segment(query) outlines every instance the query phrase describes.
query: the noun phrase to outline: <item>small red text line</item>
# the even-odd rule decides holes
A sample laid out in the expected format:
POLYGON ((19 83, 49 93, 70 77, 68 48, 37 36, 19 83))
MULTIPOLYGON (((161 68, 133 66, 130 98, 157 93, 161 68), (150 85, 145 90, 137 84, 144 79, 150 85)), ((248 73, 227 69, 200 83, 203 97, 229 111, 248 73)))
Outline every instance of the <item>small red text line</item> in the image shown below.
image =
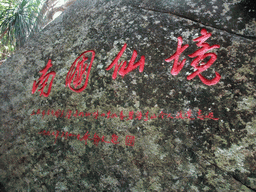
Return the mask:
MULTIPOLYGON (((86 146, 88 140, 93 141, 93 144, 97 146, 98 146, 99 142, 110 143, 114 144, 118 144, 121 142, 118 142, 118 137, 116 134, 112 134, 112 139, 109 141, 107 141, 106 142, 104 134, 101 138, 96 132, 93 137, 94 138, 89 138, 90 134, 89 135, 88 130, 83 136, 79 134, 74 134, 67 132, 62 132, 60 135, 60 131, 53 131, 52 132, 44 130, 38 133, 39 134, 45 135, 47 136, 51 136, 51 135, 55 137, 54 145, 56 142, 58 137, 63 137, 66 139, 69 137, 73 137, 77 138, 77 140, 86 142, 85 143, 86 146)), ((134 146, 135 140, 135 136, 127 135, 125 139, 125 145, 130 146, 134 146)))
POLYGON ((78 117, 82 118, 91 117, 95 119, 102 118, 110 119, 111 118, 118 118, 121 120, 141 120, 146 121, 154 119, 186 119, 193 120, 197 119, 202 120, 209 119, 217 121, 220 118, 215 118, 213 112, 209 112, 208 114, 202 114, 202 110, 199 109, 196 113, 197 113, 197 115, 193 115, 191 109, 185 112, 179 111, 175 113, 166 113, 162 111, 158 114, 149 114, 149 111, 143 113, 142 111, 136 111, 138 112, 130 111, 125 115, 123 111, 122 111, 118 113, 112 113, 110 110, 106 113, 99 113, 98 110, 94 112, 83 112, 76 110, 74 111, 70 110, 66 110, 68 111, 57 109, 59 110, 48 109, 50 110, 44 110, 38 109, 36 112, 34 109, 30 116, 37 115, 42 115, 42 120, 46 115, 49 116, 54 116, 58 118, 67 118, 69 119, 73 117, 74 118, 78 118, 78 117))

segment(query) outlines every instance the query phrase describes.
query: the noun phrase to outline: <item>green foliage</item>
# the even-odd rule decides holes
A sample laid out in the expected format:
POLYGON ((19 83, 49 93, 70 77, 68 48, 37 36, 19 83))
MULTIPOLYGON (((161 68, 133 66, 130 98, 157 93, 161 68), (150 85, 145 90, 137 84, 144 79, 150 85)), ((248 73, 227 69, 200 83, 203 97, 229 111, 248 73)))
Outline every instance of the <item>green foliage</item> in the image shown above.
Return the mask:
POLYGON ((44 1, 36 0, 6 0, 0 3, 0 33, 1 31, 0 40, 1 41, 0 48, 0 53, 1 51, 0 59, 4 59, 17 48, 21 47, 25 42, 28 37, 38 31, 39 29, 40 9, 44 1))

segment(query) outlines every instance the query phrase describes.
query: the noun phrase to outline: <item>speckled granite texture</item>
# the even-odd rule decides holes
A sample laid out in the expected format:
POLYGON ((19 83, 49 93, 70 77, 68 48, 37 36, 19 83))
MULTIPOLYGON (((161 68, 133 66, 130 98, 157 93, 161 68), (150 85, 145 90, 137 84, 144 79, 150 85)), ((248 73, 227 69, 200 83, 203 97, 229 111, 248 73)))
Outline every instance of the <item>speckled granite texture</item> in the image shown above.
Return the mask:
POLYGON ((12 57, 0 66, 0 181, 1 191, 127 191, 187 191, 191 192, 212 191, 256 191, 256 94, 255 89, 256 39, 255 34, 256 26, 255 19, 249 17, 239 9, 239 0, 212 0, 207 3, 203 1, 187 0, 177 1, 173 0, 117 1, 78 1, 56 20, 47 26, 42 32, 32 39, 12 57), (199 49, 193 39, 198 38, 203 27, 213 35, 206 41, 210 45, 218 44, 221 48, 210 51, 217 53, 217 60, 203 75, 210 79, 215 77, 215 71, 221 75, 221 80, 216 85, 207 86, 197 77, 189 81, 185 78, 194 71, 190 64, 194 59, 187 56, 199 49), (96 54, 94 59, 86 89, 80 93, 75 93, 65 86, 66 75, 75 59, 86 50, 94 50, 96 54), (116 80, 112 79, 114 69, 106 70, 126 42, 128 46, 121 59, 129 61, 135 49, 138 54, 137 60, 145 55, 145 67, 141 74, 137 68, 123 77, 118 74, 116 80), (33 82, 41 77, 39 71, 45 67, 49 59, 53 60, 51 70, 56 72, 49 97, 39 96, 39 92, 32 93, 33 82), (96 132, 101 138, 104 134, 106 141, 110 141, 113 134, 117 135, 119 144, 101 142, 96 146, 93 141, 79 141, 74 137, 58 138, 54 145, 54 137, 40 134, 44 130, 52 132, 56 130, 83 135, 88 131, 91 139, 96 132), (183 36, 183 45, 190 45, 181 55, 180 60, 187 58, 186 63, 178 75, 174 76, 170 73, 173 63, 164 61, 176 52, 178 36, 183 36), (118 117, 109 118, 100 116, 74 117, 76 111, 83 112, 116 113, 118 117), (71 117, 36 114, 38 109, 48 111, 49 109, 73 112, 71 117), (140 120, 135 118, 140 110, 144 116, 147 111, 150 118, 155 113, 157 117, 144 122, 145 116, 140 120), (218 120, 197 118, 199 108, 205 116, 211 112, 218 120), (127 146, 124 141, 127 135, 135 136, 134 146, 127 146), (190 109, 193 120, 176 117, 181 111, 184 115, 190 109), (162 112, 172 114, 173 119, 167 117, 163 119, 158 115, 162 112), (133 119, 127 120, 131 111, 135 112, 133 119), (121 110, 126 117, 122 121, 119 117, 121 110))

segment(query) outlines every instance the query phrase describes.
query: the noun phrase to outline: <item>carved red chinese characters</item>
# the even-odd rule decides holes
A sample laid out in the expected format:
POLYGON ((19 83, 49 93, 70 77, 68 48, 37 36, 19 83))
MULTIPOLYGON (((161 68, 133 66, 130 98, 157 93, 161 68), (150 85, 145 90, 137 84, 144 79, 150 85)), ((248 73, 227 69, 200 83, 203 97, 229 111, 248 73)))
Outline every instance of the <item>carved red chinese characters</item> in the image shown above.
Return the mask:
POLYGON ((90 72, 95 55, 95 51, 91 50, 83 52, 76 60, 75 60, 70 69, 66 77, 66 86, 67 86, 73 91, 78 92, 78 93, 83 91, 87 86, 89 78, 90 72), (91 53, 92 55, 90 60, 91 60, 89 65, 88 67, 88 63, 85 62, 89 59, 86 56, 87 53, 91 53), (73 82, 73 87, 72 84, 72 80, 73 82))
MULTIPOLYGON (((217 84, 220 80, 221 76, 218 72, 215 72, 215 77, 211 79, 208 79, 202 75, 202 72, 207 70, 217 59, 217 55, 214 53, 209 51, 220 47, 220 45, 215 45, 211 46, 207 43, 205 41, 209 39, 212 34, 208 33, 206 29, 201 29, 201 36, 192 40, 198 43, 195 44, 200 48, 198 50, 187 56, 194 58, 190 65, 196 70, 186 77, 188 81, 198 76, 203 83, 209 86, 217 84), (208 58, 207 63, 202 61, 208 58)), ((83 91, 87 87, 92 66, 95 56, 95 50, 90 50, 82 53, 74 62, 70 68, 67 74, 66 79, 66 85, 73 91, 79 93, 83 91)), ((141 58, 136 62, 135 62, 138 54, 136 50, 133 50, 132 56, 127 66, 127 61, 121 61, 119 64, 119 60, 120 60, 128 45, 125 43, 122 48, 113 61, 106 69, 107 70, 114 68, 112 79, 116 79, 118 74, 123 77, 129 73, 137 68, 139 69, 139 72, 143 72, 145 63, 145 56, 141 56, 141 58)), ((39 86, 40 96, 48 97, 50 93, 53 81, 55 77, 56 73, 53 71, 46 73, 52 66, 51 60, 49 60, 45 68, 40 71, 42 74, 38 81, 34 81, 32 89, 32 93, 33 95, 39 86), (49 76, 52 76, 52 78, 48 84, 49 76), (45 91, 45 89, 48 85, 48 91, 45 91)), ((175 53, 164 61, 169 62, 174 61, 171 71, 171 75, 178 75, 179 73, 185 65, 186 59, 179 61, 180 55, 189 47, 188 43, 182 46, 183 40, 181 36, 178 39, 177 49, 175 53)), ((96 120, 99 114, 95 112, 93 115, 96 120)), ((137 114, 136 118, 141 119, 140 114, 137 114)), ((132 119, 130 113, 127 119, 132 119)), ((127 116, 121 115, 122 120, 127 116)), ((155 116, 151 116, 150 119, 156 118, 155 116)), ((119 117, 115 114, 112 114, 112 116, 119 117)), ((148 115, 145 120, 148 121, 148 115)), ((109 114, 107 114, 109 119, 109 114)))
POLYGON ((116 58, 114 60, 106 69, 107 70, 109 70, 115 67, 114 70, 112 77, 112 79, 116 79, 117 75, 117 73, 123 77, 127 74, 132 71, 138 67, 139 67, 139 72, 143 72, 144 67, 145 63, 145 57, 143 56, 141 56, 141 58, 138 62, 134 63, 136 59, 137 55, 137 51, 135 49, 133 52, 131 60, 129 62, 127 67, 126 68, 127 62, 128 61, 121 61, 118 65, 118 60, 120 59, 124 52, 127 46, 125 43, 121 50, 118 54, 116 58), (119 72, 118 70, 119 68, 119 72))
MULTIPOLYGON (((216 76, 212 79, 208 79, 204 77, 201 73, 206 70, 214 63, 218 56, 214 53, 205 53, 210 50, 221 47, 219 45, 215 45, 211 46, 207 43, 204 42, 207 40, 210 36, 211 38, 211 33, 208 33, 206 29, 202 29, 201 32, 201 36, 193 40, 194 41, 199 42, 195 44, 201 48, 196 51, 188 56, 192 58, 196 58, 192 61, 191 66, 192 66, 197 70, 192 73, 192 74, 187 76, 187 79, 190 80, 197 76, 199 76, 200 80, 205 84, 209 86, 214 85, 218 83, 221 77, 219 73, 215 72, 216 76), (207 63, 202 62, 206 57, 210 57, 210 58, 207 63)), ((182 62, 178 62, 180 54, 190 45, 187 44, 182 47, 182 37, 178 37, 178 44, 177 51, 170 57, 165 60, 166 62, 170 62, 174 59, 174 63, 170 73, 173 75, 177 75, 183 67, 185 63, 186 59, 183 59, 182 62)))
POLYGON ((42 74, 40 78, 39 77, 38 82, 34 81, 32 89, 32 94, 34 94, 38 87, 40 87, 38 91, 40 91, 40 93, 41 91, 40 96, 44 95, 42 96, 48 97, 51 91, 52 84, 55 77, 56 73, 53 71, 47 73, 47 72, 52 66, 51 60, 49 60, 45 68, 40 71, 41 72, 38 72, 42 74), (48 91, 46 92, 44 92, 44 90, 47 85, 49 85, 48 88, 48 91), (49 77, 52 76, 52 79, 51 79, 49 84, 48 83, 49 77))
POLYGON ((207 43, 204 42, 207 40, 210 36, 211 38, 211 33, 207 33, 206 29, 202 29, 201 32, 202 36, 199 37, 193 40, 193 41, 197 41, 196 45, 203 48, 201 48, 189 56, 190 58, 197 57, 192 61, 191 66, 192 66, 197 70, 190 75, 186 77, 188 78, 186 79, 190 80, 194 78, 194 77, 198 75, 202 82, 207 85, 213 85, 219 82, 219 81, 221 77, 219 74, 220 73, 215 72, 216 76, 216 77, 211 80, 209 80, 204 77, 200 73, 206 70, 214 63, 217 58, 217 55, 214 53, 205 53, 208 51, 212 49, 218 48, 220 47, 219 45, 215 45, 211 46, 207 43), (202 62, 202 65, 199 66, 199 62, 206 58, 207 57, 211 57, 209 61, 206 63, 202 62))
POLYGON ((173 66, 171 70, 171 74, 174 75, 178 75, 178 74, 183 67, 185 63, 186 59, 183 59, 182 62, 177 61, 179 60, 179 58, 180 54, 188 47, 190 46, 187 43, 186 45, 182 47, 183 40, 182 37, 178 37, 178 44, 177 51, 170 57, 165 60, 167 62, 172 62, 170 61, 174 60, 174 62, 173 66))

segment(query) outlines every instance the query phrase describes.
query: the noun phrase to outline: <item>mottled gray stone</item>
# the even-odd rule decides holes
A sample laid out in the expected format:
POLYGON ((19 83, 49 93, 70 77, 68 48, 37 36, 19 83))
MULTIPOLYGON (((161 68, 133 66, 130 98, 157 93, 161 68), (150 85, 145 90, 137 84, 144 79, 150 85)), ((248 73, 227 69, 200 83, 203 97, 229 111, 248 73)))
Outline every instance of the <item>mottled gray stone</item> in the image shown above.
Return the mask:
POLYGON ((142 1, 109 1, 78 1, 62 15, 46 27, 42 32, 32 39, 12 57, 0 66, 0 123, 1 127, 0 142, 0 186, 7 191, 226 191, 256 191, 255 137, 256 133, 255 50, 255 19, 248 19, 238 11, 237 0, 229 1, 187 1, 148 0, 142 1), (198 49, 193 39, 198 38, 203 27, 213 34, 206 42, 211 45, 218 44, 221 48, 212 50, 217 54, 217 60, 203 75, 209 79, 214 78, 216 70, 221 76, 219 84, 211 86, 204 85, 198 77, 189 81, 185 78, 194 71, 191 63, 193 59, 187 56, 198 49), (174 119, 158 118, 147 121, 134 119, 129 121, 116 118, 71 117, 70 119, 63 117, 58 118, 51 115, 30 115, 38 109, 44 110, 53 109, 69 110, 93 113, 98 110, 100 114, 110 111, 119 114, 123 110, 125 117, 132 111, 159 115, 161 111, 172 114, 174 119), (66 75, 75 59, 85 50, 94 50, 96 54, 91 70, 88 86, 82 93, 75 93, 65 86, 66 75), (106 70, 121 49, 126 42, 127 48, 121 59, 129 61, 135 49, 138 53, 138 59, 145 55, 145 66, 142 74, 136 69, 122 78, 119 74, 116 79, 112 79, 113 70, 106 70), (91 138, 96 132, 101 138, 104 134, 106 140, 110 142, 112 133, 118 136, 119 145, 100 143, 96 147, 91 140, 86 145, 75 138, 59 138, 54 145, 54 136, 45 136, 37 133, 44 130, 53 132, 57 130, 82 135, 88 131, 91 138), (39 97, 40 92, 31 93, 34 80, 39 80, 40 72, 45 66, 50 58, 56 75, 49 97, 39 97), (178 36, 183 36, 183 45, 190 44, 179 59, 187 59, 185 65, 178 75, 174 76, 170 73, 174 61, 168 63, 164 60, 176 52, 178 36), (176 114, 182 110, 183 114, 191 109, 194 120, 174 118, 176 114), (196 118, 199 108, 205 116, 211 111, 218 120, 207 119, 201 120, 196 118), (135 143, 133 147, 125 145, 125 135, 135 135, 135 143))

